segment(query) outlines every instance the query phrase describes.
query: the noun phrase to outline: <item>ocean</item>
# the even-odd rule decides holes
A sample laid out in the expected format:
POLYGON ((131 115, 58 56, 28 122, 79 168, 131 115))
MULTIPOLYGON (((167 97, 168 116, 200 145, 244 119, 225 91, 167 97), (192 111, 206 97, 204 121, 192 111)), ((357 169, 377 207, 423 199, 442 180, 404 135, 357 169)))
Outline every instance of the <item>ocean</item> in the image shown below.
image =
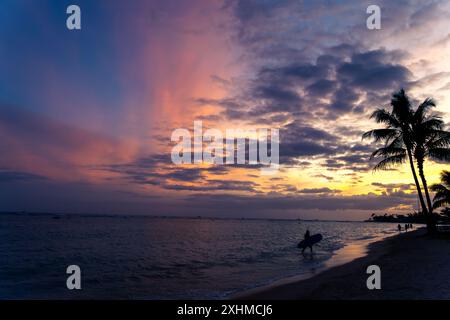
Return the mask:
POLYGON ((310 274, 329 265, 336 253, 346 245, 374 240, 395 233, 395 225, 383 223, 304 221, 290 220, 269 220, 186 218, 162 218, 138 216, 41 215, 19 214, 0 214, 0 299, 222 299, 234 294, 282 279, 310 274), (321 233, 324 239, 315 247, 313 255, 302 256, 297 246, 307 228, 314 234, 321 233), (78 265, 81 270, 81 290, 68 290, 66 286, 66 270, 69 265, 78 265))

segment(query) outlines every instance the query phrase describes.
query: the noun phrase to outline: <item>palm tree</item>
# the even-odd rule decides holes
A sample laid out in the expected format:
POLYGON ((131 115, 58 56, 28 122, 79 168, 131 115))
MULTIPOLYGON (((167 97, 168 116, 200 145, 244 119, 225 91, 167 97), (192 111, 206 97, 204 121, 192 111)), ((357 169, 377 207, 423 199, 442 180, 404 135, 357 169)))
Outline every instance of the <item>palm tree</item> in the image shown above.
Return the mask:
POLYGON ((450 132, 444 131, 444 123, 440 117, 434 114, 430 114, 430 110, 436 106, 436 103, 430 98, 425 99, 414 111, 408 98, 403 89, 398 92, 393 94, 391 101, 392 113, 384 109, 379 109, 374 112, 372 116, 379 123, 384 123, 387 128, 374 130, 364 133, 363 138, 371 137, 378 141, 385 141, 385 147, 377 150, 372 154, 372 158, 379 156, 384 158, 375 166, 374 170, 385 169, 393 165, 409 161, 423 212, 427 215, 427 227, 430 232, 435 231, 435 225, 433 211, 433 207, 424 171, 424 163, 427 158, 442 161, 450 161, 450 132), (425 204, 421 186, 418 181, 414 165, 414 160, 416 161, 419 174, 427 202, 427 207, 425 204))
POLYGON ((448 171, 443 171, 441 174, 441 183, 432 185, 431 190, 435 192, 436 193, 433 200, 433 208, 437 208, 445 206, 450 205, 450 172, 448 171))
POLYGON ((372 152, 371 159, 381 156, 382 160, 374 167, 375 171, 380 170, 384 170, 396 165, 404 163, 408 160, 415 183, 422 210, 429 218, 427 224, 428 231, 432 232, 434 229, 430 213, 425 203, 421 186, 419 182, 414 164, 413 153, 416 145, 415 136, 413 132, 412 121, 415 114, 412 108, 408 97, 403 89, 393 94, 390 103, 392 110, 380 109, 376 109, 371 116, 377 123, 384 124, 385 128, 372 130, 363 134, 362 139, 371 138, 376 142, 384 142, 384 146, 372 152))
POLYGON ((415 145, 413 154, 416 161, 419 173, 426 196, 428 206, 428 210, 431 214, 433 211, 433 207, 428 188, 424 172, 424 163, 426 158, 441 161, 450 161, 450 133, 444 130, 444 123, 440 117, 434 114, 429 114, 430 109, 436 106, 435 102, 431 99, 427 98, 418 107, 412 119, 412 127, 415 145))

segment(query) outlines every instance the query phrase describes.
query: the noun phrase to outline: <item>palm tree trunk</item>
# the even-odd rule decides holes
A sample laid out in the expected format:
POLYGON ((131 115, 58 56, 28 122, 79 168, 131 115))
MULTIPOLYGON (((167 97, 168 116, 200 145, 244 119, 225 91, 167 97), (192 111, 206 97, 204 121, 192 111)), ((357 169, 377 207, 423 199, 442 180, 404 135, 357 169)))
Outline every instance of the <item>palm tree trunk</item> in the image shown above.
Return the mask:
POLYGON ((433 215, 433 209, 431 200, 424 172, 423 165, 423 160, 418 160, 417 162, 419 173, 425 193, 427 201, 428 207, 427 228, 430 233, 434 233, 436 230, 436 228, 433 215))
MULTIPOLYGON (((428 218, 428 210, 425 203, 422 193, 421 187, 418 179, 417 176, 413 160, 411 152, 408 148, 407 150, 408 156, 408 158, 413 176, 417 190, 422 209, 423 213, 425 213, 427 216, 428 218)), ((427 225, 427 229, 430 231, 428 228, 428 223, 427 225)))
POLYGON ((428 189, 426 179, 424 173, 423 166, 423 162, 419 162, 418 160, 418 165, 419 175, 421 179, 422 183, 425 193, 428 206, 428 209, 429 213, 432 213, 433 209, 431 200, 428 189))

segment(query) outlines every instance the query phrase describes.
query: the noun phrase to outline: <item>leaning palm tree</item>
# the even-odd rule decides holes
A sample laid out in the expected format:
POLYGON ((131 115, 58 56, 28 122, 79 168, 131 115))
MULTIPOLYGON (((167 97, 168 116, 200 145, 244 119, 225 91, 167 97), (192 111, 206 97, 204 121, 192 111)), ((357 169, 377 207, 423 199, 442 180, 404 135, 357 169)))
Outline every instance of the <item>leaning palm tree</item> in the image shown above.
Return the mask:
POLYGON ((380 162, 374 167, 374 171, 389 169, 390 167, 408 162, 413 176, 422 210, 427 216, 427 228, 429 232, 433 232, 434 228, 431 215, 425 203, 421 186, 419 182, 414 164, 413 154, 416 144, 412 124, 412 120, 415 113, 412 108, 408 97, 403 89, 393 94, 391 100, 391 110, 383 109, 377 109, 371 116, 377 123, 384 124, 385 128, 372 130, 363 134, 362 139, 371 138, 376 142, 384 142, 384 146, 376 150, 372 153, 371 158, 381 158, 380 162))
POLYGON ((435 195, 433 201, 433 208, 437 208, 446 206, 450 205, 450 172, 448 171, 443 171, 441 174, 441 183, 432 185, 431 190, 435 192, 435 195))
POLYGON ((427 158, 440 161, 450 161, 450 133, 444 130, 445 125, 440 116, 434 114, 430 114, 429 111, 436 106, 435 102, 432 99, 426 98, 423 103, 419 105, 412 118, 412 126, 414 145, 414 149, 413 154, 416 161, 419 174, 421 179, 427 202, 429 212, 433 213, 433 208, 424 171, 424 163, 427 158))

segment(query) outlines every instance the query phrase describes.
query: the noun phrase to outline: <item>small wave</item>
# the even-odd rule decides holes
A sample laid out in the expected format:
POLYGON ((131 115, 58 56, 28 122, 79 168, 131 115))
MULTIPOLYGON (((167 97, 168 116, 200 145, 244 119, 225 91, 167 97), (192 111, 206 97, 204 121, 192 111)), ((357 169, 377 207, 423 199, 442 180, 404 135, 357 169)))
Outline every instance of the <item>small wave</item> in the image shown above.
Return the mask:
POLYGON ((377 237, 370 235, 364 235, 366 236, 359 237, 354 240, 367 240, 374 239, 377 237))

